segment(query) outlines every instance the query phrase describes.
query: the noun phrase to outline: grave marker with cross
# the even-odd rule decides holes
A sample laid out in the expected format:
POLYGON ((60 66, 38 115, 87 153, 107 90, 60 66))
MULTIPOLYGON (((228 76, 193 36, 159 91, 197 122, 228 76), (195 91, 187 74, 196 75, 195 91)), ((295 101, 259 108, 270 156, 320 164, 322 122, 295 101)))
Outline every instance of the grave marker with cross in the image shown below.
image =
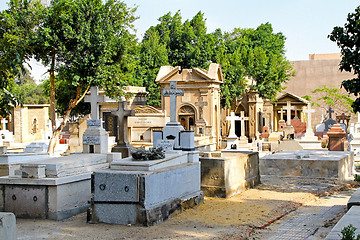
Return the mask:
POLYGON ((282 108, 277 112, 281 114, 280 119, 281 120, 283 120, 283 117, 284 109, 282 108))
POLYGON ((163 96, 170 96, 170 122, 177 122, 177 96, 184 96, 184 90, 180 89, 176 89, 177 85, 176 81, 170 81, 170 89, 167 89, 163 90, 163 96))
POLYGON ((326 112, 329 113, 329 117, 325 122, 325 132, 329 131, 331 128, 336 122, 333 118, 332 120, 332 113, 334 113, 334 112, 331 107, 328 108, 330 109, 326 112))
POLYGON ((202 120, 203 120, 203 108, 204 106, 208 106, 208 103, 203 101, 203 97, 200 97, 199 101, 200 99, 200 101, 195 103, 195 105, 199 107, 199 116, 200 114, 199 119, 202 120))
POLYGON ((235 115, 234 111, 233 113, 232 111, 229 117, 228 115, 226 118, 226 120, 230 121, 230 129, 229 133, 228 138, 237 138, 236 134, 235 133, 235 120, 240 120, 240 117, 235 115))
POLYGON ((110 112, 117 117, 117 125, 118 141, 116 146, 112 148, 112 152, 120 152, 122 153, 122 157, 128 157, 130 154, 130 146, 128 140, 128 122, 127 120, 128 116, 134 116, 136 111, 127 109, 127 101, 122 101, 118 102, 118 109, 115 111, 110 112))
POLYGON ((329 113, 329 119, 332 119, 332 113, 334 113, 334 109, 333 111, 331 107, 328 108, 330 109, 326 112, 329 113))
POLYGON ((7 130, 6 127, 6 125, 8 122, 6 118, 3 118, 1 121, 1 130, 7 130))
POLYGON ((287 126, 290 126, 291 124, 291 110, 294 110, 294 106, 291 106, 291 102, 289 101, 287 101, 287 106, 282 108, 287 111, 287 126))
POLYGON ((308 104, 308 105, 307 109, 304 109, 303 112, 307 114, 306 130, 305 134, 304 139, 312 139, 317 140, 317 137, 314 136, 314 133, 312 128, 311 119, 311 114, 315 112, 315 109, 311 109, 311 104, 308 104))
POLYGON ((94 120, 98 120, 100 119, 99 114, 99 104, 100 102, 104 102, 104 95, 99 95, 98 92, 98 87, 91 87, 90 93, 92 94, 85 96, 85 102, 90 102, 91 108, 91 119, 94 120))

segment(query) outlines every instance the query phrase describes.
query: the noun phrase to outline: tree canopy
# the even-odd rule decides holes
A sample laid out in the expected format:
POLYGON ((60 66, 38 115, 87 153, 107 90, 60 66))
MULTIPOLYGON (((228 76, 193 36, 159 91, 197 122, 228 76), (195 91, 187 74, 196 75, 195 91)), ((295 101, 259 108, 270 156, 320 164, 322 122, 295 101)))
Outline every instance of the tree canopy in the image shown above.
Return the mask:
MULTIPOLYGON (((347 21, 343 27, 335 27, 329 36, 330 40, 336 42, 341 49, 342 59, 340 63, 339 67, 341 71, 354 72, 355 78, 342 81, 342 85, 346 90, 349 94, 353 94, 357 97, 360 93, 360 32, 360 6, 356 8, 354 13, 349 13, 347 17, 347 21)), ((352 105, 354 112, 360 112, 360 97, 358 97, 352 105)))
POLYGON ((136 41, 135 37, 130 31, 135 18, 133 14, 135 10, 127 7, 125 3, 117 0, 108 0, 104 2, 100 0, 54 0, 43 14, 42 23, 38 26, 36 36, 32 43, 36 52, 36 58, 49 67, 50 75, 50 87, 51 105, 55 106, 55 92, 57 92, 58 108, 64 120, 55 131, 49 146, 49 152, 53 150, 56 139, 67 122, 73 109, 79 104, 91 86, 98 86, 103 89, 108 96, 118 99, 122 93, 122 86, 137 83, 133 73, 135 69, 135 61, 136 41), (57 74, 55 84, 55 71, 57 74), (60 88, 55 90, 55 85, 60 88))
POLYGON ((33 51, 29 43, 34 33, 33 28, 38 25, 40 13, 43 8, 39 2, 28 0, 9 0, 9 9, 0 12, 0 92, 0 115, 4 117, 10 113, 10 107, 15 106, 19 103, 17 98, 13 91, 15 79, 20 77, 20 74, 25 72, 24 63, 30 58, 33 51))
POLYGON ((148 29, 140 45, 140 59, 138 76, 149 91, 149 99, 148 104, 160 105, 160 88, 154 81, 159 68, 163 65, 181 66, 183 68, 207 68, 211 62, 221 63, 225 81, 221 88, 221 97, 222 105, 229 107, 235 103, 236 98, 242 95, 246 86, 246 78, 251 78, 257 82, 252 88, 258 91, 261 97, 274 98, 278 92, 282 89, 281 84, 289 79, 293 74, 292 67, 285 57, 285 36, 281 33, 274 33, 270 23, 263 24, 255 29, 245 29, 237 28, 230 32, 223 33, 219 28, 212 33, 207 33, 206 20, 203 13, 199 12, 190 20, 182 21, 180 10, 173 15, 168 13, 158 19, 160 23, 148 29))

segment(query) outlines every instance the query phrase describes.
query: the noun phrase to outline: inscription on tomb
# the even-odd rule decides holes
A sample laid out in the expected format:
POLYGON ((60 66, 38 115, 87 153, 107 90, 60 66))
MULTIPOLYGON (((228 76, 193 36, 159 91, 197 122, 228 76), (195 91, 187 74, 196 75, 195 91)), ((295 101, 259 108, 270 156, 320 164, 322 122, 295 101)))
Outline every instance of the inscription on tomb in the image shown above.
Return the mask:
POLYGON ((83 144, 100 144, 100 137, 94 136, 83 136, 83 144))
POLYGON ((101 127, 101 120, 98 120, 94 119, 96 120, 87 120, 87 126, 90 127, 101 127))

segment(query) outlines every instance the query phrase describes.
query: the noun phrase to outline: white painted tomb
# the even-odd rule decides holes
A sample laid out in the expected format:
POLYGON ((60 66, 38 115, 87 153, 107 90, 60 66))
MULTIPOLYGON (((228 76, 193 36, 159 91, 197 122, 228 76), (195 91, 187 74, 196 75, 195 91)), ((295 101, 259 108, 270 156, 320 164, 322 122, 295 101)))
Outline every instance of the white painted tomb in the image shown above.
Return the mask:
POLYGON ((121 158, 120 154, 83 154, 79 153, 63 157, 32 160, 25 163, 20 163, 20 169, 15 171, 15 176, 0 177, 0 210, 3 211, 13 212, 17 217, 28 218, 38 218, 60 220, 70 217, 76 214, 87 210, 91 196, 91 173, 96 170, 109 167, 109 161, 116 159, 121 158))
POLYGON ((150 226, 161 222, 167 219, 171 214, 188 206, 196 205, 203 201, 203 195, 200 189, 200 171, 199 152, 194 151, 194 136, 193 131, 183 131, 182 127, 176 120, 176 96, 182 94, 176 90, 176 82, 171 84, 171 89, 163 95, 170 95, 171 101, 171 112, 170 121, 163 130, 154 132, 154 145, 166 148, 165 159, 143 161, 139 160, 135 160, 131 157, 117 160, 112 163, 109 169, 94 172, 92 182, 92 198, 90 211, 88 217, 90 223, 101 223, 128 225, 128 224, 150 226))
POLYGON ((0 156, 0 176, 4 176, 13 175, 15 170, 19 168, 19 164, 21 163, 25 163, 32 160, 37 159, 47 158, 49 157, 48 153, 44 152, 40 153, 20 152, 10 152, 4 151, 0 156))

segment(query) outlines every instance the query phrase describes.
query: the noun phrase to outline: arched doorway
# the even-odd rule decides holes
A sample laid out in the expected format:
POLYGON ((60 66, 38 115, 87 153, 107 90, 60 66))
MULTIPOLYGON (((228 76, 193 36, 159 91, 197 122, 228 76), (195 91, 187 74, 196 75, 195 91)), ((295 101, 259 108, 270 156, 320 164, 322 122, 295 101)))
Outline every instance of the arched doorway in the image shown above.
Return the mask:
POLYGON ((194 130, 195 124, 195 112, 194 108, 188 105, 185 105, 180 108, 178 116, 179 116, 179 120, 180 124, 184 127, 185 130, 194 130))

